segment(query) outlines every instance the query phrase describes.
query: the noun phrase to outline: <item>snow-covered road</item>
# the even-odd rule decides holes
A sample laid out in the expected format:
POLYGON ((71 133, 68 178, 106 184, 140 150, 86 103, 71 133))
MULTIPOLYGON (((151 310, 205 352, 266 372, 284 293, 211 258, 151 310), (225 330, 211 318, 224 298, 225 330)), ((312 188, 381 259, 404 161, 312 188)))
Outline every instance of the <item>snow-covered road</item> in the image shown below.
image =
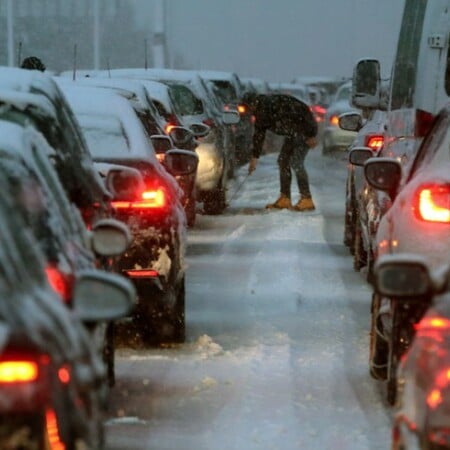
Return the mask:
MULTIPOLYGON (((346 163, 343 158, 324 157, 317 148, 308 154, 307 163, 313 195, 317 208, 315 212, 269 211, 263 207, 278 196, 278 175, 275 154, 262 157, 256 171, 236 194, 225 214, 220 216, 198 216, 197 225, 189 233, 186 310, 187 342, 180 346, 162 349, 120 348, 117 353, 117 384, 112 393, 110 415, 106 428, 108 450, 254 450, 339 449, 364 450, 387 450, 390 444, 390 415, 381 386, 369 377, 367 365, 370 292, 362 274, 353 272, 351 256, 342 243, 346 163)), ((230 198, 246 175, 243 167, 229 189, 230 198)), ((297 189, 293 187, 293 200, 297 201, 297 189)))

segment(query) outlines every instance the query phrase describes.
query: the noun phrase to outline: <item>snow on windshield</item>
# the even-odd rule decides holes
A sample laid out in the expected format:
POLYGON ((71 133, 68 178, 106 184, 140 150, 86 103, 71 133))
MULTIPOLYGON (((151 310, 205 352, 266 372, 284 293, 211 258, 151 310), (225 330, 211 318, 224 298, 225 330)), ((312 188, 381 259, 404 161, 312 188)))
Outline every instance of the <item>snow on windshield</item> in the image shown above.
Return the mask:
POLYGON ((84 114, 79 114, 77 117, 84 134, 92 155, 96 159, 101 159, 114 157, 119 158, 130 152, 130 146, 128 138, 118 118, 113 116, 100 115, 96 116, 84 114))

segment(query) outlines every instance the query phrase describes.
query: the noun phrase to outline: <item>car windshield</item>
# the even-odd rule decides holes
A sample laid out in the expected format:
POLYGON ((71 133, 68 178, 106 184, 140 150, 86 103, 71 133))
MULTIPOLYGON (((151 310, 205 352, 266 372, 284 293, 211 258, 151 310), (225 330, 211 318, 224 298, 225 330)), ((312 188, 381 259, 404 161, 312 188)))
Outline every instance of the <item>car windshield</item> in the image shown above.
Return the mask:
POLYGON ((110 115, 96 115, 80 114, 77 116, 88 145, 89 149, 94 159, 114 158, 121 157, 129 153, 130 149, 129 141, 125 131, 120 121, 117 117, 110 115))

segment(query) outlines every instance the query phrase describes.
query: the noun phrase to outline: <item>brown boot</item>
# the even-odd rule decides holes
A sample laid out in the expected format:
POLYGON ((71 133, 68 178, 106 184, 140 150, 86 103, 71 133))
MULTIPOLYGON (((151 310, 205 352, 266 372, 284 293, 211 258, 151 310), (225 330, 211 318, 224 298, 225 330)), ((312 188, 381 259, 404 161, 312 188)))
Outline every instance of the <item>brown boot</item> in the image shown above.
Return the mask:
POLYGON ((271 209, 292 209, 292 206, 291 199, 284 194, 280 194, 280 197, 273 203, 266 205, 266 208, 271 209))
POLYGON ((315 210, 315 206, 311 197, 302 197, 294 207, 295 211, 310 211, 315 210))

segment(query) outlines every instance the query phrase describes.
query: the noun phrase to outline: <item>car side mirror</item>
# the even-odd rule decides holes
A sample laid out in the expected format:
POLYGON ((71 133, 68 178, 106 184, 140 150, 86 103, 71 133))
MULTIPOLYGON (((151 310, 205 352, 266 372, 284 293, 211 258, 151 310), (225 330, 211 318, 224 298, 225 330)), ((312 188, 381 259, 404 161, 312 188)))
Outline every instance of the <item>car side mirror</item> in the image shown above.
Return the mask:
POLYGON ((222 119, 223 123, 227 125, 231 125, 239 123, 240 119, 240 115, 238 111, 234 110, 230 110, 226 111, 222 111, 222 119))
POLYGON ((194 151, 178 149, 172 149, 167 152, 165 156, 163 164, 166 169, 171 175, 176 176, 182 176, 191 174, 196 172, 198 164, 199 159, 197 155, 194 151))
POLYGON ((141 173, 137 169, 131 168, 123 168, 119 165, 118 168, 114 168, 109 170, 106 177, 106 187, 111 193, 114 200, 129 200, 135 197, 137 192, 141 192, 145 191, 145 184, 141 173))
POLYGON ((344 130, 348 131, 357 132, 362 128, 363 124, 363 120, 361 114, 352 112, 342 113, 344 114, 339 115, 339 127, 344 130))
POLYGON ((172 127, 171 132, 170 130, 169 135, 173 142, 176 146, 182 148, 194 140, 194 133, 190 130, 184 127, 175 126, 177 127, 172 127))
POLYGON ((370 148, 366 147, 354 147, 349 153, 349 161, 352 165, 360 167, 364 166, 367 160, 368 160, 374 156, 373 152, 370 148))
POLYGON ((201 123, 195 123, 190 125, 190 129, 196 138, 197 137, 201 138, 208 135, 211 129, 208 125, 201 123))
POLYGON ((369 158, 364 165, 364 174, 369 185, 375 189, 386 191, 393 200, 398 190, 402 175, 402 168, 400 162, 392 158, 376 157, 378 158, 369 158))
POLYGON ((433 283, 429 273, 429 269, 424 259, 413 254, 405 254, 401 255, 382 255, 377 261, 374 267, 374 286, 376 291, 381 295, 386 297, 412 301, 426 298, 433 292, 433 283))
POLYGON ((128 315, 132 310, 136 302, 136 293, 132 283, 124 277, 119 275, 99 270, 89 270, 81 271, 74 284, 73 301, 73 308, 78 317, 85 322, 93 322, 114 320, 128 315))
POLYGON ((378 109, 380 102, 381 83, 380 64, 378 60, 374 59, 361 59, 355 66, 352 81, 352 91, 351 102, 353 106, 362 109, 367 108, 378 109))
POLYGON ((151 141, 156 153, 165 153, 169 150, 173 148, 174 148, 172 141, 169 136, 163 135, 153 135, 150 137, 151 141))
POLYGON ((94 223, 91 232, 91 245, 92 249, 97 255, 109 257, 118 256, 124 253, 131 243, 131 234, 126 224, 118 220, 109 218, 110 219, 101 219, 94 223))

